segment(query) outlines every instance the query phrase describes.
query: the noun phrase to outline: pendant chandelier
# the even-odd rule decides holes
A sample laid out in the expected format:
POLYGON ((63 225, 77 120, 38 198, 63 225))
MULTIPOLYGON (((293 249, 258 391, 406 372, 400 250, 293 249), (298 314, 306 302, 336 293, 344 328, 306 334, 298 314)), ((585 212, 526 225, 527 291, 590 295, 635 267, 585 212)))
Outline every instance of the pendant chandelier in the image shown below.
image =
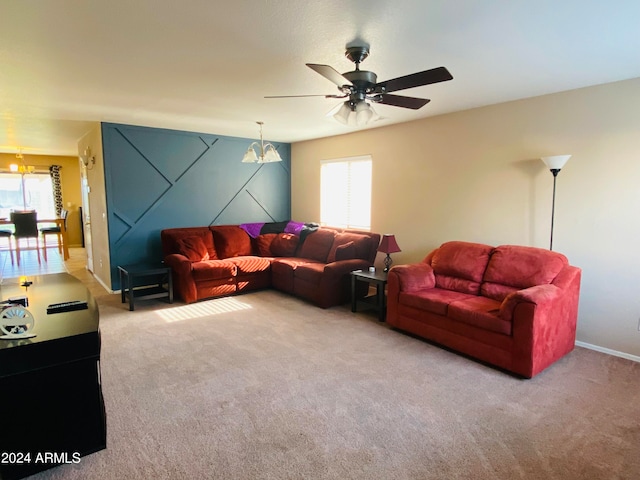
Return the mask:
POLYGON ((33 173, 35 170, 35 166, 25 165, 24 159, 21 148, 16 155, 16 159, 19 163, 10 164, 9 168, 11 172, 17 172, 23 175, 33 173))
POLYGON ((274 146, 270 143, 264 144, 262 127, 264 122, 258 121, 257 123, 260 127, 260 142, 253 142, 249 147, 242 160, 243 163, 265 163, 278 162, 283 161, 274 146), (254 146, 259 148, 259 154, 254 150, 254 146))

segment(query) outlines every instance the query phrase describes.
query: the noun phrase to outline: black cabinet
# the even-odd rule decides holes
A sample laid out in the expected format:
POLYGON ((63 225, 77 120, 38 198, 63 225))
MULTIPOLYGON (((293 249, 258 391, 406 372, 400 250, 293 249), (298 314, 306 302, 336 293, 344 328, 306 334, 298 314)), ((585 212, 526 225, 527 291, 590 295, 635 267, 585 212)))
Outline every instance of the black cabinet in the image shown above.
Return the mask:
MULTIPOLYGON (((106 417, 100 378, 100 336, 98 326, 98 308, 91 294, 79 281, 67 274, 57 274, 32 278, 33 284, 26 293, 29 300, 27 308, 35 318, 34 337, 27 339, 0 340, 0 410, 1 414, 0 443, 0 478, 4 480, 24 477, 63 463, 78 463, 83 456, 106 448, 106 417), (54 314, 46 314, 46 305, 73 300, 87 301, 88 309, 54 314)), ((3 285, 0 291, 4 299, 10 296, 25 294, 24 290, 3 285)))

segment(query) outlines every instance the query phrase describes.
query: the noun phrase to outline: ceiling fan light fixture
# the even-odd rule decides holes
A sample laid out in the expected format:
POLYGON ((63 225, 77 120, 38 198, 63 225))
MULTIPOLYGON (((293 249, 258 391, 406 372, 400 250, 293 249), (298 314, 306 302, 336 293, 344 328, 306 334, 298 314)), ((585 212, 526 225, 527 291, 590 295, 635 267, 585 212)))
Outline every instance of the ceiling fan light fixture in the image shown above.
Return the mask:
POLYGON ((338 111, 334 116, 337 121, 348 126, 349 122, 349 118, 351 114, 351 107, 349 101, 345 101, 342 105, 338 111))

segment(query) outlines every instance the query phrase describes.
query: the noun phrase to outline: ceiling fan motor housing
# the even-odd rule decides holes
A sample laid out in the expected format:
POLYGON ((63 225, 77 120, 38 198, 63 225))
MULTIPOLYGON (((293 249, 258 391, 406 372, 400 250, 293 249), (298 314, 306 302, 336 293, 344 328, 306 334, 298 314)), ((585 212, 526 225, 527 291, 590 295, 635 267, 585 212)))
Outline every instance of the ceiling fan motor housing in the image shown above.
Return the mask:
POLYGON ((354 85, 348 89, 350 90, 349 94, 350 102, 355 105, 357 103, 366 99, 368 94, 372 93, 376 84, 377 77, 374 72, 357 70, 345 73, 342 75, 354 85))

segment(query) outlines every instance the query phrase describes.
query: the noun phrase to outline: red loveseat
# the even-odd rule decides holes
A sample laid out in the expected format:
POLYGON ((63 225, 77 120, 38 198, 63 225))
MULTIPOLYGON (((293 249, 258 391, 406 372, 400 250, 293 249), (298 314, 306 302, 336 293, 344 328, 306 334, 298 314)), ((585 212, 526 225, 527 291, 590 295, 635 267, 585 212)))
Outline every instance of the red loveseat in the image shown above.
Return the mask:
POLYGON ((559 253, 532 247, 506 245, 495 247, 481 244, 455 241, 445 243, 430 253, 421 263, 395 266, 389 272, 388 289, 387 323, 395 328, 409 332, 490 364, 527 378, 531 378, 574 349, 581 274, 581 270, 569 264, 567 258, 559 253))
POLYGON ((359 269, 366 269, 374 263, 380 239, 380 234, 348 229, 321 227, 304 236, 288 233, 267 233, 252 237, 238 225, 221 226, 174 228, 161 230, 161 241, 165 263, 172 268, 174 291, 177 297, 188 303, 204 299, 271 287, 307 300, 323 308, 348 303, 351 297, 349 272, 359 269))

